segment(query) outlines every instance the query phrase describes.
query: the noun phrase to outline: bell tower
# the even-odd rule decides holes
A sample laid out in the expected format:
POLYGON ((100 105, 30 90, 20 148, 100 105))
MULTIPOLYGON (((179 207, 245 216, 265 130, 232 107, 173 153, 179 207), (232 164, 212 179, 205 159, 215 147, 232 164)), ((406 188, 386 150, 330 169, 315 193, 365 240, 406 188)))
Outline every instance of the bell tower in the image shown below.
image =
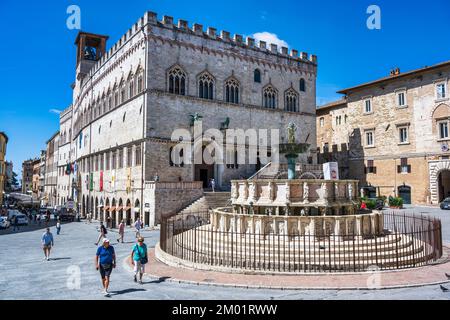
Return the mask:
POLYGON ((76 66, 77 72, 77 80, 81 80, 89 71, 95 63, 97 61, 105 54, 106 50, 106 42, 109 38, 108 36, 89 33, 79 31, 75 43, 77 47, 77 62, 76 66))

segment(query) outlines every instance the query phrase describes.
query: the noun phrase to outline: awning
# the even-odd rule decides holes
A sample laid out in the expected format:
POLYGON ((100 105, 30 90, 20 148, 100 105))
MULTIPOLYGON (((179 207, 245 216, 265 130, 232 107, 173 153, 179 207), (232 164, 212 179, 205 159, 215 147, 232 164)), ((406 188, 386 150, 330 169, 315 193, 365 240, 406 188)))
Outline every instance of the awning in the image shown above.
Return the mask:
POLYGON ((114 207, 112 207, 108 210, 111 212, 117 211, 116 210, 116 208, 114 207))
POLYGON ((126 211, 130 210, 131 208, 131 206, 126 206, 128 207, 123 207, 123 210, 126 211))
POLYGON ((115 209, 118 211, 124 210, 123 209, 123 207, 119 206, 115 209))
POLYGON ((105 211, 109 211, 110 207, 109 206, 105 206, 104 209, 105 211))

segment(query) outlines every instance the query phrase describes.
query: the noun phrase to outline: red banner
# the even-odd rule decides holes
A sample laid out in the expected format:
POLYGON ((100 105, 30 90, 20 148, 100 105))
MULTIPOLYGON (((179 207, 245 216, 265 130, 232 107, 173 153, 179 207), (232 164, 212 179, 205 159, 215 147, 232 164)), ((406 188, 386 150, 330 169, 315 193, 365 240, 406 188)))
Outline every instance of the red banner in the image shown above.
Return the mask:
POLYGON ((100 184, 100 190, 98 191, 103 191, 103 171, 100 171, 100 181, 99 186, 100 184))

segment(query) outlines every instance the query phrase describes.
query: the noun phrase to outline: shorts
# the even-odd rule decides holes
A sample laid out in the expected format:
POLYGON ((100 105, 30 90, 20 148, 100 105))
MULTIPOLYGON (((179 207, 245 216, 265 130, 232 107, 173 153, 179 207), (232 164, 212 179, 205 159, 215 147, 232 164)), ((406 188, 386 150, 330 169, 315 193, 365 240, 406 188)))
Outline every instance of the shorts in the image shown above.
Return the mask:
POLYGON ((144 274, 145 272, 145 264, 140 264, 142 263, 138 260, 139 261, 134 260, 134 270, 135 274, 139 274, 138 273, 144 274))
POLYGON ((100 263, 99 270, 102 278, 109 277, 110 277, 111 273, 113 268, 111 264, 109 268, 103 268, 105 267, 101 264, 100 263))
POLYGON ((51 244, 46 245, 45 243, 43 246, 43 249, 51 249, 51 244))

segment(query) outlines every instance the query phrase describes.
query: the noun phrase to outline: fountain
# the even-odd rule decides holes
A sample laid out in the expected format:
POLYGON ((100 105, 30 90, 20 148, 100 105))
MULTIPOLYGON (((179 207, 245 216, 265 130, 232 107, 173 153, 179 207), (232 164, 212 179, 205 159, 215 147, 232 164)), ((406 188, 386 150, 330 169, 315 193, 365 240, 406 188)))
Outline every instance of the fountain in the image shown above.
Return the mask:
POLYGON ((305 143, 297 143, 295 138, 296 126, 292 122, 287 128, 288 142, 280 145, 280 153, 284 154, 288 163, 288 179, 253 179, 231 181, 231 205, 223 208, 214 208, 207 213, 195 213, 174 216, 162 222, 160 250, 156 252, 159 259, 169 264, 207 270, 262 273, 285 272, 293 273, 312 272, 366 271, 373 267, 381 269, 396 269, 423 265, 439 259, 442 254, 442 244, 440 240, 440 223, 430 218, 404 217, 375 210, 362 213, 358 213, 358 180, 296 179, 296 160, 300 154, 307 152, 309 145, 305 143))

